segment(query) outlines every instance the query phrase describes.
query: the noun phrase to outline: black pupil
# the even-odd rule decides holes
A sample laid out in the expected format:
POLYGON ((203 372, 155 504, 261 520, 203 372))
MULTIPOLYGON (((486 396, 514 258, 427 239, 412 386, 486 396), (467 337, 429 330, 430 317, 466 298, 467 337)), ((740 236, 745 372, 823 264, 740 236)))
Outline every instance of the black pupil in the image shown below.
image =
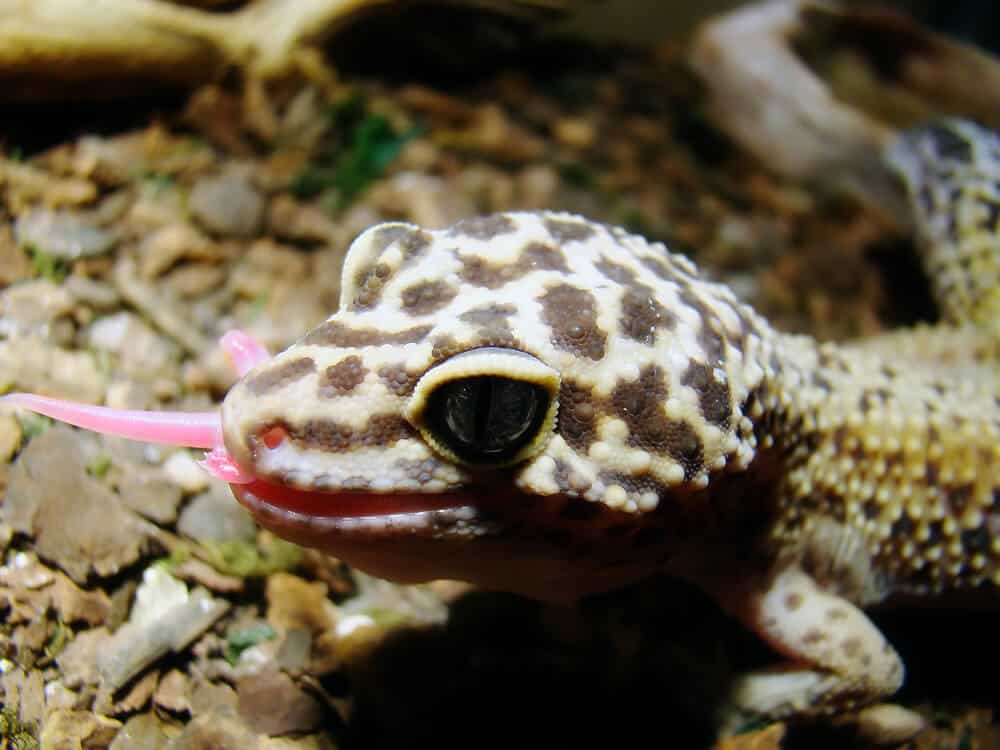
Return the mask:
POLYGON ((436 389, 430 396, 427 411, 428 425, 438 438, 462 459, 472 462, 498 462, 508 459, 533 439, 544 419, 548 406, 548 394, 541 386, 500 376, 487 375, 471 377, 447 382, 436 389))

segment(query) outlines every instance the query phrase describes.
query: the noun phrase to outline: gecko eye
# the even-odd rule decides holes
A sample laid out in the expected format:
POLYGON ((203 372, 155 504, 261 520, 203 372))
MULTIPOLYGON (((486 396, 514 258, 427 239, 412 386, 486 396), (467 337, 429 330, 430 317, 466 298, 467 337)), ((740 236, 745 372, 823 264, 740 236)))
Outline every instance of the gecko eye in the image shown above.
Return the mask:
POLYGON ((483 347, 458 354, 428 371, 418 382, 405 412, 406 418, 417 427, 430 446, 450 460, 474 466, 503 466, 524 460, 540 451, 547 441, 555 423, 559 378, 555 371, 533 356, 520 351, 493 347, 483 347))
POLYGON ((509 459, 534 438, 542 424, 547 411, 549 397, 545 389, 536 384, 494 375, 482 375, 445 382, 430 394, 425 414, 425 418, 428 428, 459 457, 473 463, 496 463, 509 459))

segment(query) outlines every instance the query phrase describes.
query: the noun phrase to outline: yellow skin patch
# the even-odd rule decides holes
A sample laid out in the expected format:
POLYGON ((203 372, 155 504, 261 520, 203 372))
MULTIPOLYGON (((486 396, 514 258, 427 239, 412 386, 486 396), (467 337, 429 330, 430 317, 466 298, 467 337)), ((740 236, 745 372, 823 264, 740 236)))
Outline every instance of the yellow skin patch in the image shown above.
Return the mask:
POLYGON ((946 122, 905 135, 889 154, 910 194, 925 262, 934 277, 943 323, 840 347, 777 332, 724 286, 706 281, 688 260, 618 229, 559 213, 512 213, 467 220, 440 232, 400 223, 373 227, 355 241, 344 264, 341 309, 288 350, 255 368, 225 399, 223 420, 226 449, 246 470, 275 485, 325 493, 293 511, 244 493, 240 498, 266 526, 381 575, 406 581, 448 576, 545 598, 571 598, 663 571, 692 579, 799 666, 786 672, 751 674, 737 684, 733 700, 743 711, 774 717, 858 708, 896 691, 904 676, 898 656, 860 609, 894 592, 931 593, 950 588, 1000 585, 1000 378, 997 374, 1000 267, 997 182, 1000 146, 995 135, 967 123, 946 122), (397 512, 351 512, 368 494, 401 498, 397 512), (490 455, 476 453, 476 440, 500 446, 490 455), (452 429, 472 442, 454 447, 446 433, 452 429), (436 498, 423 508, 413 497, 436 498))

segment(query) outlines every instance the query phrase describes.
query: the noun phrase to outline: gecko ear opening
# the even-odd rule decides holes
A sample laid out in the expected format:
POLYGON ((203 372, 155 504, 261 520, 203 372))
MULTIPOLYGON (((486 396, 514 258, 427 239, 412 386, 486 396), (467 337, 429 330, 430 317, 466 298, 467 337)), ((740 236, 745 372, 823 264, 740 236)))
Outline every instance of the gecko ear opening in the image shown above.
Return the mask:
POLYGON ((543 449, 553 431, 558 407, 559 377, 557 372, 529 354, 520 351, 495 347, 483 347, 459 354, 428 371, 418 382, 405 413, 406 418, 419 429, 425 440, 438 452, 450 460, 471 466, 496 467, 514 464, 532 457, 543 449))

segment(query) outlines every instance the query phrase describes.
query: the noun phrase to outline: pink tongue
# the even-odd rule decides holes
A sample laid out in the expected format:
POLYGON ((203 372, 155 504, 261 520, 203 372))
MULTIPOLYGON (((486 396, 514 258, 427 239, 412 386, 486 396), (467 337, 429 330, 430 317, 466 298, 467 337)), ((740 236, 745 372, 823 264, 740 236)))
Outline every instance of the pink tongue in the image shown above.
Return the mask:
POLYGON ((0 402, 33 411, 76 426, 95 431, 141 441, 210 449, 222 444, 220 416, 218 412, 170 412, 123 410, 85 404, 73 403, 53 398, 24 393, 16 393, 0 397, 0 402))
POLYGON ((245 484, 233 485, 232 489, 237 499, 253 508, 255 498, 285 510, 312 517, 358 517, 420 512, 459 507, 467 503, 468 498, 458 493, 424 494, 401 493, 385 494, 349 492, 322 492, 297 489, 257 479, 245 484))

